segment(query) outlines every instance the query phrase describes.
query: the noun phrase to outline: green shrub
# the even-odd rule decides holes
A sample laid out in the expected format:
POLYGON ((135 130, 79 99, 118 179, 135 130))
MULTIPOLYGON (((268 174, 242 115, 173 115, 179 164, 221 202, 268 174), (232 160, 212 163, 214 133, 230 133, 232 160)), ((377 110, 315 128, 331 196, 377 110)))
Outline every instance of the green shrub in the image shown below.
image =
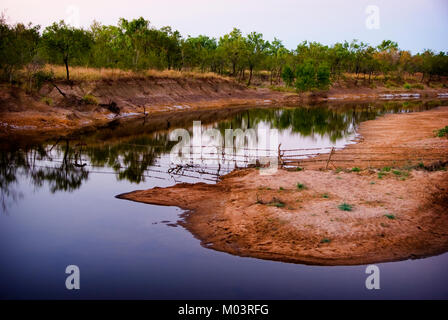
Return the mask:
POLYGON ((412 84, 411 87, 413 89, 418 89, 422 90, 424 89, 424 85, 419 83, 415 83, 417 84, 412 84))
POLYGON ((285 66, 282 73, 282 78, 286 85, 288 87, 292 86, 293 83, 295 78, 294 72, 292 70, 289 66, 285 66))
POLYGON ((48 105, 48 106, 52 106, 53 104, 53 99, 49 97, 42 97, 40 101, 48 105))
POLYGON ((274 197, 271 202, 268 203, 269 206, 274 206, 279 208, 284 207, 285 207, 286 204, 282 201, 281 200, 274 197))
POLYGON ((41 71, 36 72, 33 76, 33 77, 37 90, 41 90, 40 89, 44 83, 53 81, 54 79, 54 75, 52 71, 49 72, 41 70, 41 71))
POLYGON ((441 129, 437 130, 436 135, 439 137, 446 137, 444 136, 448 137, 448 126, 445 127, 441 129))
POLYGON ((412 85, 408 83, 405 83, 403 87, 404 87, 404 89, 410 90, 412 87, 412 85))
POLYGON ((361 171, 359 167, 354 167, 350 170, 353 172, 360 172, 361 171))
POLYGON ((396 218, 395 215, 391 214, 385 214, 384 216, 389 219, 392 220, 394 220, 396 218))
POLYGON ((345 203, 340 204, 338 207, 340 210, 345 211, 352 211, 353 207, 353 206, 344 202, 345 203))
POLYGON ((385 83, 385 87, 388 88, 395 88, 399 87, 397 83, 391 80, 387 80, 385 83))
POLYGON ((301 183, 297 183, 297 188, 298 190, 302 190, 306 189, 306 186, 305 185, 301 183))
POLYGON ((86 95, 82 98, 82 101, 86 104, 94 105, 98 105, 98 101, 97 98, 92 95, 88 94, 86 95))

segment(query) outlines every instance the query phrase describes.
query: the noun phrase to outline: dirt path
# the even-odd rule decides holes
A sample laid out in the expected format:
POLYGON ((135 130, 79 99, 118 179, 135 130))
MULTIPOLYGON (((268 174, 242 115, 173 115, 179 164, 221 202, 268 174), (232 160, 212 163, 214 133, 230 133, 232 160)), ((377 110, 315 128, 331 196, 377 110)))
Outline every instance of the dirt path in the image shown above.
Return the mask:
MULTIPOLYGON (((382 171, 367 169, 359 172, 310 170, 295 172, 280 170, 273 176, 261 176, 255 168, 232 172, 216 185, 196 184, 182 184, 167 188, 157 188, 122 194, 119 198, 154 204, 176 206, 188 210, 182 224, 200 240, 205 247, 237 255, 299 263, 327 265, 352 265, 415 258, 438 254, 448 250, 448 172, 444 170, 433 171, 393 169, 382 171)), ((448 106, 434 110, 420 113, 391 115, 363 123, 361 127, 364 148, 360 150, 358 156, 362 157, 364 152, 389 144, 405 146, 411 150, 428 150, 428 154, 439 154, 443 147, 448 147, 448 138, 435 138, 432 131, 448 124, 448 106)))

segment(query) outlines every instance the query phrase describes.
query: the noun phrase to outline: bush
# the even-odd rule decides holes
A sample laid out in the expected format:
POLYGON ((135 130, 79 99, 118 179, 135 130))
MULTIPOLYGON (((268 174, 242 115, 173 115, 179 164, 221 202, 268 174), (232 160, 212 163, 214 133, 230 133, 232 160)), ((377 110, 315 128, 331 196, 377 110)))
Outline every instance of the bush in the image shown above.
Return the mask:
POLYGON ((286 85, 288 87, 292 86, 293 83, 295 78, 294 73, 290 67, 288 66, 286 66, 283 71, 282 74, 282 78, 286 85))
POLYGON ((417 84, 413 84, 412 87, 411 85, 412 89, 418 89, 422 90, 424 89, 424 85, 419 83, 415 83, 417 84))
POLYGON ((403 87, 405 88, 403 89, 411 90, 409 89, 413 89, 412 88, 411 84, 407 83, 405 83, 403 87))
POLYGON ((88 95, 85 95, 82 99, 82 101, 86 104, 94 105, 98 105, 98 100, 92 95, 86 94, 88 95))
POLYGON ((318 65, 317 72, 317 85, 319 89, 326 90, 329 88, 330 84, 330 70, 329 66, 325 63, 318 65))
POLYGON ((40 89, 44 83, 53 81, 54 79, 54 75, 52 71, 46 71, 43 70, 36 72, 33 76, 37 90, 41 90, 40 89))
POLYGON ((41 102, 42 102, 48 105, 49 106, 53 105, 53 99, 49 97, 43 97, 41 98, 41 102))
POLYGON ((352 211, 353 206, 349 204, 345 203, 343 203, 339 205, 338 208, 343 211, 352 211))
POLYGON ((397 83, 391 80, 387 80, 385 83, 385 87, 388 88, 395 88, 399 87, 397 83))
POLYGON ((302 190, 306 189, 306 186, 305 185, 301 183, 297 183, 297 188, 298 190, 302 190))
POLYGON ((445 137, 445 135, 448 139, 448 126, 445 126, 447 127, 437 130, 436 135, 439 137, 445 137))

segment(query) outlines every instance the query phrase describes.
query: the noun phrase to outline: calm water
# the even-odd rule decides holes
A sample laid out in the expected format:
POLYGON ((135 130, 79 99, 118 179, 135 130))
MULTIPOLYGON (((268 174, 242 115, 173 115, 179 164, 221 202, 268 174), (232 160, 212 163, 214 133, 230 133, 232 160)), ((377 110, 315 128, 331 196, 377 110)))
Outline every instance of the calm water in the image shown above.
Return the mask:
MULTIPOLYGON (((239 257, 201 247, 199 241, 183 228, 170 226, 178 220, 182 212, 179 208, 155 206, 116 199, 115 195, 133 190, 172 185, 179 181, 213 183, 217 174, 225 173, 227 169, 205 164, 197 167, 190 167, 174 174, 167 153, 174 143, 168 140, 169 133, 178 126, 191 130, 191 120, 183 123, 173 119, 156 123, 139 119, 125 124, 119 124, 65 141, 51 141, 38 145, 26 146, 3 141, 0 168, 1 201, 0 230, 0 297, 26 299, 120 298, 125 299, 300 299, 323 298, 448 298, 448 254, 423 259, 380 264, 381 276, 381 290, 365 290, 365 266, 335 267, 307 266, 239 257), (70 291, 65 288, 65 267, 72 264, 79 266, 81 273, 81 289, 70 291)), ((204 128, 278 128, 280 144, 289 147, 316 147, 343 146, 356 137, 356 128, 359 123, 387 112, 421 111, 438 105, 434 103, 400 102, 388 102, 381 105, 329 106, 286 108, 263 108, 239 111, 231 110, 224 114, 197 114, 204 128)), ((233 169, 230 163, 227 170, 233 169)))

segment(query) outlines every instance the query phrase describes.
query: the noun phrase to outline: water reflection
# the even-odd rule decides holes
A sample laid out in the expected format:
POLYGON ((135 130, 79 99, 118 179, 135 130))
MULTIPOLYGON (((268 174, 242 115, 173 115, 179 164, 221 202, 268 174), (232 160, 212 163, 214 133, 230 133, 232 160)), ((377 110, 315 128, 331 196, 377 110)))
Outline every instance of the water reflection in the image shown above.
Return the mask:
POLYGON ((204 128, 216 128, 224 135, 226 129, 256 129, 261 127, 278 129, 281 134, 280 142, 295 147, 324 147, 345 144, 354 137, 356 127, 360 122, 373 119, 382 114, 425 110, 441 105, 441 101, 412 101, 400 102, 389 101, 375 104, 369 103, 350 105, 331 105, 233 110, 218 114, 212 112, 187 115, 173 119, 165 120, 150 119, 145 121, 135 120, 123 124, 117 123, 110 127, 90 133, 24 147, 9 147, 0 154, 0 182, 2 209, 5 213, 9 201, 17 201, 21 195, 17 188, 17 176, 21 174, 26 176, 37 189, 46 185, 51 193, 62 192, 71 192, 80 188, 91 172, 115 174, 118 180, 127 180, 134 183, 140 183, 149 178, 160 179, 173 178, 173 172, 180 176, 203 181, 216 181, 217 176, 231 171, 234 167, 222 168, 208 167, 173 169, 169 162, 169 152, 176 142, 169 141, 170 130, 184 126, 192 135, 192 120, 200 119, 204 128))

